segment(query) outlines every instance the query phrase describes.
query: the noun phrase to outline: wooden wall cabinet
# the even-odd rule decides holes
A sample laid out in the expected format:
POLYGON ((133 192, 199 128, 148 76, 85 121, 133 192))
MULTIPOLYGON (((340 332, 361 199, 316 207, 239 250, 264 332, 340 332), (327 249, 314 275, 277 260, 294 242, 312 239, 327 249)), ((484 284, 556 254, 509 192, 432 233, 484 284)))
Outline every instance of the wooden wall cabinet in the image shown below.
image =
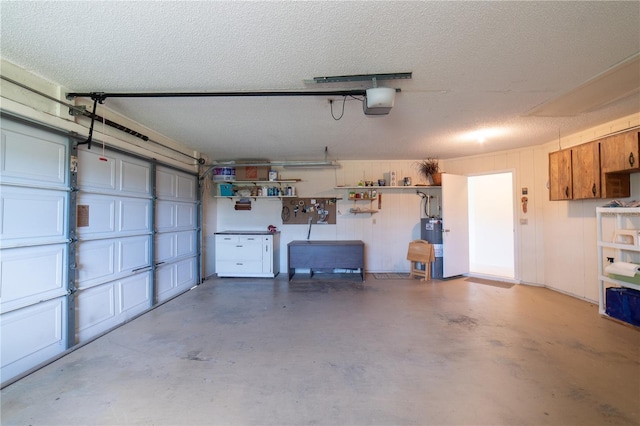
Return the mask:
POLYGON ((551 201, 560 200, 603 198, 625 198, 631 196, 630 179, 630 173, 640 171, 640 144, 638 131, 631 131, 604 138, 600 140, 579 145, 571 148, 549 153, 549 196, 551 201))
POLYGON ((549 153, 549 195, 551 201, 562 200, 568 200, 573 199, 572 170, 571 165, 571 150, 568 149, 558 151, 549 153))
POLYGON ((637 131, 632 131, 614 135, 601 140, 602 162, 601 167, 604 173, 628 171, 631 172, 640 170, 640 145, 637 131))
POLYGON ((600 141, 601 147, 601 165, 603 197, 610 198, 624 198, 631 196, 630 179, 630 173, 640 171, 640 144, 637 130, 607 137, 600 141))
POLYGON ((572 153, 571 157, 572 171, 573 195, 573 199, 580 199, 601 198, 601 183, 600 163, 600 145, 598 141, 584 144, 571 148, 572 153))

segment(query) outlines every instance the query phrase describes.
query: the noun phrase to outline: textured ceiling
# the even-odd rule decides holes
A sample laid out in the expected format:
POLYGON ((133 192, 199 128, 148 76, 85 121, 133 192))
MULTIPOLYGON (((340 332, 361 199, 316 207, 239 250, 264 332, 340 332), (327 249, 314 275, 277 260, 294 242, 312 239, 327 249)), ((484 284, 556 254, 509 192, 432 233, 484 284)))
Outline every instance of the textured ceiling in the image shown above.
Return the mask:
MULTIPOLYGON (((120 92, 357 89, 371 87, 371 83, 305 84, 311 77, 373 73, 414 72, 411 80, 382 81, 378 85, 401 88, 390 116, 364 117, 360 100, 347 99, 342 120, 332 118, 328 97, 106 99, 106 106, 216 159, 322 160, 326 145, 331 159, 412 159, 430 157, 448 158, 539 144, 639 111, 640 95, 636 93, 597 110, 572 117, 529 117, 526 112, 567 92, 640 51, 640 2, 196 2, 156 2, 96 1, 52 2, 0 1, 2 58, 63 86, 71 92, 120 92), (483 144, 465 138, 469 133, 487 128, 496 130, 483 144)), ((335 97, 334 116, 342 114, 342 98, 335 97)))

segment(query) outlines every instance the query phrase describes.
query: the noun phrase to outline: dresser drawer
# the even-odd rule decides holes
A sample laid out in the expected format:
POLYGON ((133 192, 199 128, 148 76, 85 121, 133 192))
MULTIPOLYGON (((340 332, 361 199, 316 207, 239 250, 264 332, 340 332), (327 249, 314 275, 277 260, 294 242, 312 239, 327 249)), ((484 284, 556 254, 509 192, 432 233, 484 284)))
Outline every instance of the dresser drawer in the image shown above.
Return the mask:
POLYGON ((216 262, 216 267, 218 276, 226 276, 224 275, 236 276, 239 274, 247 274, 262 273, 262 261, 252 261, 254 260, 241 261, 225 260, 216 262))

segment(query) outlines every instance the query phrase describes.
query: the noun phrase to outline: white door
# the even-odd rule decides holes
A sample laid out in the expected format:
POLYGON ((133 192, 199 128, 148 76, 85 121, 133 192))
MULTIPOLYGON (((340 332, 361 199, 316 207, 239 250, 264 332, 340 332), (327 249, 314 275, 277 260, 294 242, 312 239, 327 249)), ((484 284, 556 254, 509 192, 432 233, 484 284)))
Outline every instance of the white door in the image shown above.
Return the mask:
POLYGON ((156 167, 156 192, 157 200, 155 217, 156 221, 156 252, 155 256, 156 270, 156 302, 161 302, 185 291, 197 284, 199 279, 198 268, 198 177, 165 167, 156 167))
POLYGON ((2 117, 0 152, 0 290, 1 381, 4 383, 64 351, 69 346, 67 329, 69 258, 68 211, 70 190, 69 177, 69 141, 67 137, 2 117))
POLYGON ((78 342, 83 342, 120 324, 151 307, 152 303, 152 191, 150 162, 111 151, 103 152, 98 149, 88 150, 83 146, 78 149, 77 235, 78 239, 76 259, 77 264, 76 283, 76 337, 78 342))
POLYGON ((442 206, 443 228, 443 277, 446 278, 469 273, 469 235, 468 206, 468 186, 467 177, 444 173, 442 176, 442 206))

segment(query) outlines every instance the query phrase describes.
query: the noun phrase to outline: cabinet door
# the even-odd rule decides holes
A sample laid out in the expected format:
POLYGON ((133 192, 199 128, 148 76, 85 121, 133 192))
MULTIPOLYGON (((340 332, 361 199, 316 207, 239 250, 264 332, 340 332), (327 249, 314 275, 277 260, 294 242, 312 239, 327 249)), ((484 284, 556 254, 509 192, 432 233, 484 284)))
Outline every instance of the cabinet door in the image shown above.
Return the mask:
POLYGON ((640 145, 637 131, 631 131, 608 137, 601 141, 602 163, 602 169, 603 173, 612 173, 624 171, 635 171, 640 169, 640 145))
POLYGON ((568 200, 573 198, 571 164, 571 150, 568 149, 549 153, 549 195, 551 201, 558 200, 568 200))
POLYGON ((572 162, 571 160, 573 191, 573 199, 601 198, 600 181, 600 146, 597 141, 580 145, 571 149, 572 162))
POLYGON ((273 238, 270 236, 264 236, 262 243, 262 271, 260 272, 267 273, 273 273, 273 238))

